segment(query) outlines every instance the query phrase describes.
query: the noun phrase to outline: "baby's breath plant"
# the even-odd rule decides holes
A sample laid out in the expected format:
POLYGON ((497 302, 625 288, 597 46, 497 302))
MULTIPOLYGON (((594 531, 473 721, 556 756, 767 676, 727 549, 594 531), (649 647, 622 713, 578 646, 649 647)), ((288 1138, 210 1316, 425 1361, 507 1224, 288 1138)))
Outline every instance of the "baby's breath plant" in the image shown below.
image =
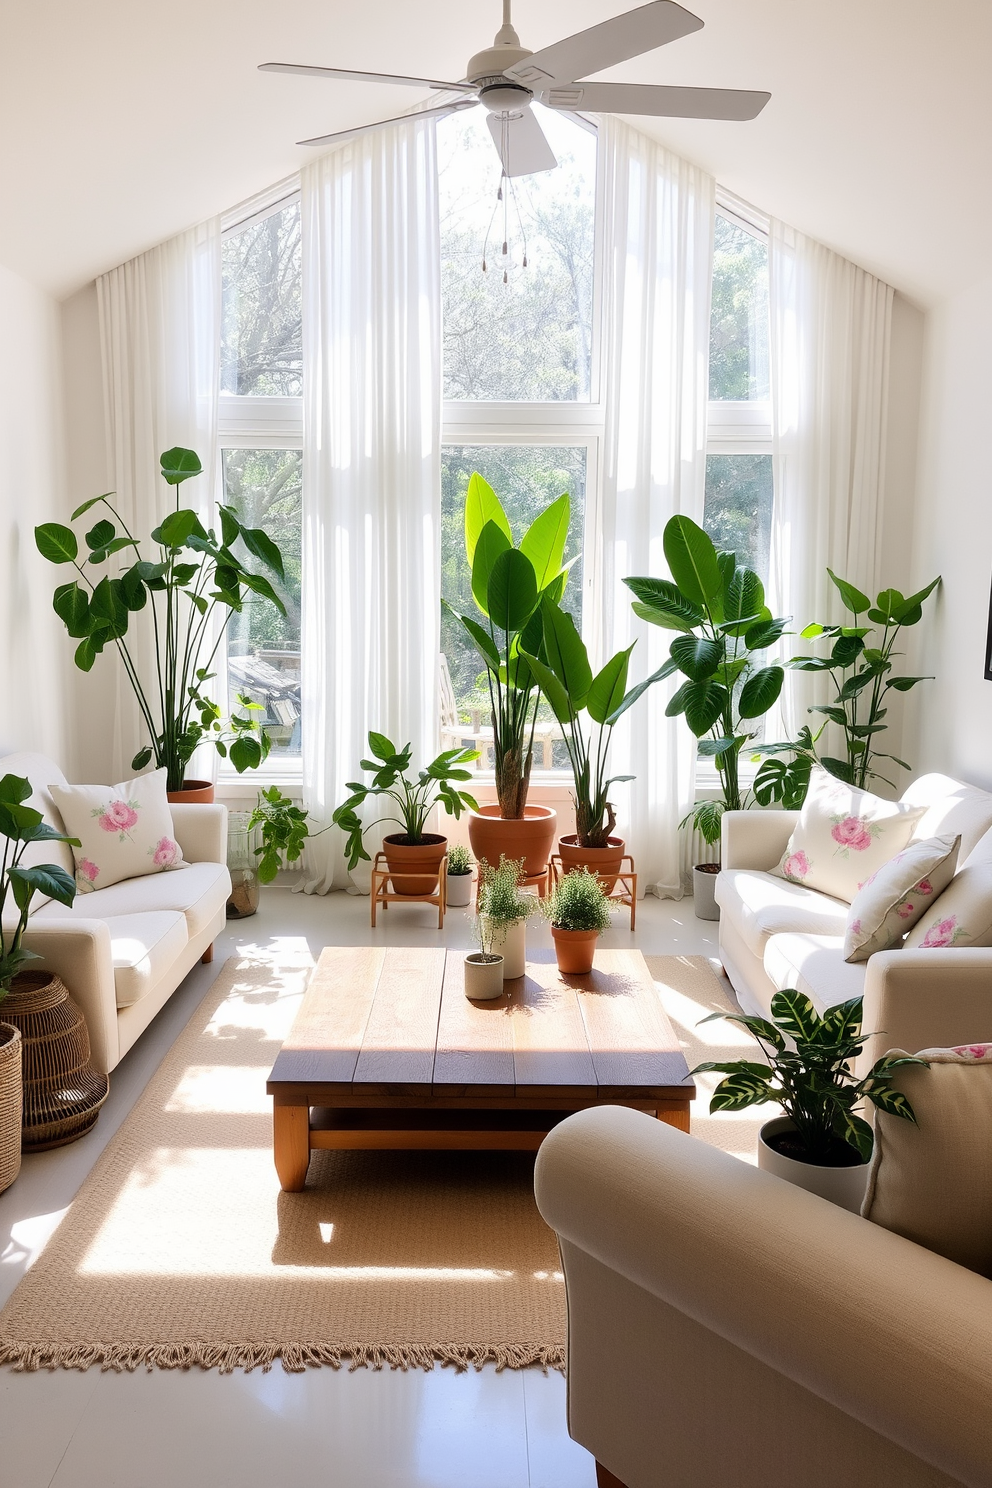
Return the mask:
POLYGON ((468 848, 460 844, 449 845, 447 856, 447 870, 450 875, 463 876, 472 873, 473 860, 468 848))
POLYGON ((554 927, 559 929, 603 932, 610 928, 610 901, 604 892, 598 875, 584 868, 566 873, 540 904, 541 911, 554 927))

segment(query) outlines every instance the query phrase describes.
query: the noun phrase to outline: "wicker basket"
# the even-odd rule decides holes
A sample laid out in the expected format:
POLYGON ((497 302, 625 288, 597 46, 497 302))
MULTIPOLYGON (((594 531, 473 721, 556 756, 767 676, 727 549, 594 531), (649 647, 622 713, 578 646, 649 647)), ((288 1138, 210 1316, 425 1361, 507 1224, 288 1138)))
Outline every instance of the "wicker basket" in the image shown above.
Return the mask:
POLYGON ((21 1161, 22 1043, 19 1030, 11 1024, 0 1022, 0 1193, 10 1186, 19 1173, 21 1161))
POLYGON ((13 980, 11 992, 2 1004, 2 1017, 20 1029, 23 1053, 23 1092, 22 1151, 34 1151, 60 1146, 76 1140, 94 1125, 109 1091, 109 1078, 91 1067, 89 1035, 84 1017, 59 978, 43 971, 20 972, 13 980))

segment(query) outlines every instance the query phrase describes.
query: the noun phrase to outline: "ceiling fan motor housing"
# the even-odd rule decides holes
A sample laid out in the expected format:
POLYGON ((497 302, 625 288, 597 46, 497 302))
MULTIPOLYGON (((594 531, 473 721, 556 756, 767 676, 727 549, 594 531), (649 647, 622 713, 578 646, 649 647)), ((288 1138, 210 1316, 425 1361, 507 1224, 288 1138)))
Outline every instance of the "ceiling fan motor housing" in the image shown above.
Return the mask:
POLYGON ((533 96, 532 91, 518 81, 505 76, 505 70, 533 54, 530 50, 522 47, 512 25, 504 25, 495 38, 493 46, 476 54, 470 59, 466 71, 466 79, 478 87, 480 100, 491 113, 501 113, 519 110, 527 106, 533 96))

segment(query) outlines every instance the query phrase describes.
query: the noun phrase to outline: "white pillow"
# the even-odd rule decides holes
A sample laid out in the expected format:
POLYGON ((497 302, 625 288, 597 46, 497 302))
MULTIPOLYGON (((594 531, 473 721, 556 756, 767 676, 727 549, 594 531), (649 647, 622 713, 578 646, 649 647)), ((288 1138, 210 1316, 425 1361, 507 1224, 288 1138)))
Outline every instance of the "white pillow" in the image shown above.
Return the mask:
POLYGON ((900 944, 907 930, 915 924, 950 882, 954 874, 961 838, 947 835, 911 843, 866 880, 852 902, 848 916, 844 946, 845 960, 854 963, 866 961, 873 953, 900 944))
POLYGON ((851 903, 858 891, 881 866, 906 847, 926 808, 887 801, 835 779, 820 767, 812 772, 807 796, 783 857, 775 872, 779 876, 851 903))
POLYGON ((74 849, 76 888, 81 894, 101 889, 123 880, 187 866, 173 834, 173 822, 166 795, 166 772, 164 768, 112 787, 52 785, 50 789, 70 836, 80 839, 80 846, 74 849))
POLYGON ((966 864, 952 880, 949 886, 916 925, 906 940, 906 948, 939 948, 951 946, 992 946, 992 859, 966 864))

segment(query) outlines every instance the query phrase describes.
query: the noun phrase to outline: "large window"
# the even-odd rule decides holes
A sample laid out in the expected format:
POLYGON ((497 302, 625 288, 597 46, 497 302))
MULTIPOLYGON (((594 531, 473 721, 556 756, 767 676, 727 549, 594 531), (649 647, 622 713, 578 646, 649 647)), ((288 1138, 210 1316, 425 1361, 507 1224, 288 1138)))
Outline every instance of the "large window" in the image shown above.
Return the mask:
POLYGON ((263 529, 279 546, 285 562, 285 584, 275 585, 287 610, 283 617, 266 601, 250 600, 230 624, 227 638, 228 705, 236 707, 238 694, 247 695, 264 709, 262 725, 271 743, 269 770, 294 773, 299 768, 301 719, 300 638, 302 508, 302 354, 300 213, 298 200, 283 201, 226 231, 223 248, 221 435, 224 497, 250 525, 263 529))

